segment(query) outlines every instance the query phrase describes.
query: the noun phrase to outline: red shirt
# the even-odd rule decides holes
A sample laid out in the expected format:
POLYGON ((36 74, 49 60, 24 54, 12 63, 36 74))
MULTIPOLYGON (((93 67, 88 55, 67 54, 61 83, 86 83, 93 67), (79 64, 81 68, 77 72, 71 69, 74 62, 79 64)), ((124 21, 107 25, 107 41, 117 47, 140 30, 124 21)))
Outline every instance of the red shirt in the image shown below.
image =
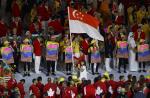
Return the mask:
POLYGON ((31 34, 37 33, 37 31, 41 31, 42 29, 42 25, 39 21, 38 24, 31 23, 29 27, 29 30, 31 34), (36 31, 35 25, 37 25, 37 29, 36 31))
POLYGON ((6 36, 7 32, 7 28, 6 25, 0 22, 0 37, 6 36))
POLYGON ((81 46, 83 50, 83 51, 85 54, 86 56, 88 54, 88 50, 89 46, 88 41, 84 40, 81 42, 81 46))
POLYGON ((84 88, 86 89, 86 96, 85 93, 83 98, 95 98, 96 89, 95 89, 94 85, 90 84, 88 86, 87 84, 84 88))
POLYGON ((11 90, 17 86, 17 82, 16 79, 12 79, 12 78, 7 82, 7 86, 9 95, 11 95, 11 90))
POLYGON ((75 87, 66 87, 63 92, 62 94, 63 98, 72 98, 73 95, 73 98, 76 98, 77 96, 77 88, 75 87))
POLYGON ((16 79, 12 79, 12 78, 7 82, 7 86, 9 87, 6 87, 10 90, 16 87, 17 83, 16 79))
POLYGON ((111 86, 114 91, 117 91, 118 86, 116 81, 112 80, 110 80, 109 83, 110 87, 111 86))
POLYGON ((103 90, 103 93, 107 93, 107 87, 106 82, 103 82, 99 81, 94 84, 96 88, 99 87, 103 90))
POLYGON ((36 97, 36 98, 40 98, 41 94, 40 95, 40 90, 39 89, 36 85, 32 84, 29 89, 29 91, 33 93, 36 97))
POLYGON ((25 94, 24 86, 20 81, 17 85, 18 88, 20 92, 21 96, 21 98, 24 98, 25 94))
POLYGON ((132 32, 136 32, 138 28, 138 24, 134 24, 131 29, 132 29, 132 32))
POLYGON ((5 89, 4 85, 1 85, 0 83, 0 96, 4 95, 4 89, 5 89))
POLYGON ((35 56, 41 56, 41 51, 42 51, 40 43, 38 40, 39 39, 35 39, 33 43, 34 50, 35 56))
POLYGON ((122 16, 117 16, 115 20, 115 23, 119 25, 123 24, 124 21, 124 17, 122 16))
POLYGON ((134 32, 134 38, 136 42, 140 37, 140 39, 144 39, 145 41, 145 33, 143 32, 141 32, 140 36, 138 32, 134 32), (138 37, 139 37, 139 38, 138 39, 138 37))
POLYGON ((94 16, 95 9, 93 8, 92 8, 86 13, 92 16, 94 16))
POLYGON ((12 16, 15 17, 20 17, 20 10, 19 6, 16 2, 15 0, 12 5, 12 16))
POLYGON ((124 87, 125 81, 118 81, 118 86, 124 87))
POLYGON ((39 20, 44 21, 50 20, 49 19, 51 15, 51 13, 50 8, 46 9, 45 5, 40 5, 40 7, 39 5, 37 9, 38 11, 38 17, 39 15, 41 19, 39 20))
POLYGON ((113 91, 112 98, 116 98, 118 94, 117 91, 118 86, 116 81, 112 80, 111 81, 110 79, 109 84, 112 88, 113 91))
POLYGON ((133 98, 133 95, 131 91, 128 91, 126 94, 128 98, 133 98))
POLYGON ((39 89, 41 92, 42 94, 43 92, 44 85, 40 82, 39 81, 36 85, 39 89))
MULTIPOLYGON (((48 98, 55 98, 57 85, 53 83, 48 83, 44 86, 43 91, 43 93, 48 93, 46 92, 50 90, 51 89, 54 93, 52 94, 54 95, 50 97, 49 95, 48 98)), ((65 98, 65 97, 64 96, 64 98, 65 98)))
POLYGON ((52 20, 54 21, 50 21, 48 24, 48 26, 52 26, 57 33, 61 33, 64 29, 64 28, 61 24, 59 20, 52 20))
POLYGON ((18 24, 15 22, 13 22, 12 25, 12 29, 16 28, 17 30, 17 35, 21 35, 22 33, 22 28, 23 30, 22 26, 22 23, 20 22, 18 22, 18 24))

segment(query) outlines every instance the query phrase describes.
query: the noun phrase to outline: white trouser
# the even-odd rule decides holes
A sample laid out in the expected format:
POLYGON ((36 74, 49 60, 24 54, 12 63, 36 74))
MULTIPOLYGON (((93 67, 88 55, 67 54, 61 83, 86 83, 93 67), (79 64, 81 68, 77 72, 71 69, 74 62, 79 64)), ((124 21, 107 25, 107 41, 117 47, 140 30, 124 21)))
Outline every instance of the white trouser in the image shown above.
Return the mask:
POLYGON ((138 62, 136 60, 136 54, 133 50, 129 50, 129 60, 128 58, 129 62, 129 70, 132 71, 138 71, 139 67, 138 69, 139 65, 138 62))
POLYGON ((81 69, 82 67, 82 71, 80 71, 80 75, 79 79, 82 80, 83 78, 87 80, 87 73, 86 66, 82 66, 81 69))
POLYGON ((41 56, 35 56, 35 72, 37 73, 41 72, 39 71, 41 60, 41 56))
POLYGON ((88 56, 89 55, 85 55, 85 58, 86 66, 89 67, 88 56))
POLYGON ((110 67, 111 58, 105 58, 105 61, 106 71, 111 72, 112 69, 110 67))
POLYGON ((118 58, 113 58, 113 68, 118 68, 118 64, 119 62, 118 58))
POLYGON ((57 71, 57 67, 58 61, 55 61, 55 71, 57 71))

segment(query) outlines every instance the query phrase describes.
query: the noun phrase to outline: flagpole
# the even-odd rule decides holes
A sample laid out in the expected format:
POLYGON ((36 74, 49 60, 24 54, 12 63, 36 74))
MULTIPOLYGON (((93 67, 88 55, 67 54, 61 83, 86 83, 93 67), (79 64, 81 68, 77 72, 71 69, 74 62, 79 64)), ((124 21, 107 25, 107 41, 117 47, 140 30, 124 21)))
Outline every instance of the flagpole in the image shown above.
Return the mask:
MULTIPOLYGON (((72 39, 70 29, 69 30, 70 39, 71 45, 72 55, 72 59, 73 71, 73 75, 75 72, 75 68, 74 57, 73 50, 72 39)), ((68 10, 68 19, 70 22, 69 18, 70 19, 69 11, 69 7, 67 8, 68 10)))

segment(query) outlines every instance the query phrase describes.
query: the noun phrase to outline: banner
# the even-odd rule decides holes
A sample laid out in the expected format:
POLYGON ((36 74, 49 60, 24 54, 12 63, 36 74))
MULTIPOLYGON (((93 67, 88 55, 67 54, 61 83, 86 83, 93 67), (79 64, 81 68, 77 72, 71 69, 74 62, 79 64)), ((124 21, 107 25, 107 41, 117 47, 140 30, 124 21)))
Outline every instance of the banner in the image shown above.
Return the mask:
POLYGON ((91 54, 91 63, 100 63, 101 61, 101 56, 99 50, 96 50, 94 48, 91 54))
POLYGON ((21 49, 22 47, 21 52, 21 61, 24 62, 32 62, 32 46, 30 45, 22 45, 21 49))
POLYGON ((127 41, 118 41, 117 44, 117 49, 118 47, 117 52, 117 58, 128 58, 129 57, 128 50, 128 45, 127 41))
POLYGON ((58 50, 59 44, 55 42, 52 42, 48 41, 46 45, 46 60, 52 61, 56 61, 58 58, 58 50))
POLYGON ((142 45, 138 45, 138 60, 139 62, 143 62, 150 61, 150 54, 149 45, 148 44, 144 44, 142 45))
POLYGON ((69 47, 66 47, 65 52, 65 63, 72 63, 72 49, 69 45, 69 47))
POLYGON ((2 58, 7 64, 11 64, 14 63, 13 52, 11 47, 2 47, 1 51, 2 57, 2 58))

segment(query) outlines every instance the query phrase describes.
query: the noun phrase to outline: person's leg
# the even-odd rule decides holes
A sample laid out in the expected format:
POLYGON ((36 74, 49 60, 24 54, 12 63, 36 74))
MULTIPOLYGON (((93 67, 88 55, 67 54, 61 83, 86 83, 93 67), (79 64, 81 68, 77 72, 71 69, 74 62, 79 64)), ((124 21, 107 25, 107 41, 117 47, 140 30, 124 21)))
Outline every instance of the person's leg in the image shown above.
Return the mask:
POLYGON ((124 65, 124 73, 126 73, 126 59, 123 59, 122 62, 124 65))
POLYGON ((146 72, 145 68, 146 62, 143 62, 143 72, 146 72))
POLYGON ((99 63, 96 63, 96 73, 98 73, 99 65, 99 63))
POLYGON ((72 63, 69 63, 69 69, 68 67, 69 73, 71 76, 71 71, 72 63))
POLYGON ((106 71, 111 72, 112 69, 110 67, 111 58, 105 58, 105 61, 106 71))
POLYGON ((23 74, 24 78, 27 74, 27 63, 25 62, 23 62, 24 68, 24 76, 23 74))
POLYGON ((121 70, 122 60, 123 59, 119 58, 119 64, 118 69, 118 73, 121 73, 121 70))
POLYGON ((48 61, 47 62, 47 76, 49 76, 50 72, 50 65, 51 67, 50 63, 52 62, 48 61))
POLYGON ((93 76, 95 74, 94 71, 94 63, 91 63, 91 69, 93 76))
POLYGON ((91 53, 88 53, 88 63, 89 61, 88 69, 90 69, 91 65, 91 53))
POLYGON ((68 76, 69 67, 68 69, 69 66, 69 63, 66 63, 66 72, 68 76))
POLYGON ((27 70, 28 68, 27 75, 30 76, 30 72, 31 62, 28 62, 27 65, 27 70))
POLYGON ((52 73, 52 75, 55 75, 55 61, 51 61, 52 73))
POLYGON ((41 60, 41 56, 35 56, 35 71, 36 73, 40 73, 39 69, 40 67, 41 60))
POLYGON ((18 72, 19 74, 19 63, 18 59, 19 61, 19 56, 17 52, 15 52, 14 55, 14 65, 16 65, 15 72, 18 72))
POLYGON ((139 72, 141 72, 141 70, 142 62, 139 62, 139 72))
POLYGON ((85 55, 85 58, 86 66, 89 66, 88 57, 88 55, 85 55))

